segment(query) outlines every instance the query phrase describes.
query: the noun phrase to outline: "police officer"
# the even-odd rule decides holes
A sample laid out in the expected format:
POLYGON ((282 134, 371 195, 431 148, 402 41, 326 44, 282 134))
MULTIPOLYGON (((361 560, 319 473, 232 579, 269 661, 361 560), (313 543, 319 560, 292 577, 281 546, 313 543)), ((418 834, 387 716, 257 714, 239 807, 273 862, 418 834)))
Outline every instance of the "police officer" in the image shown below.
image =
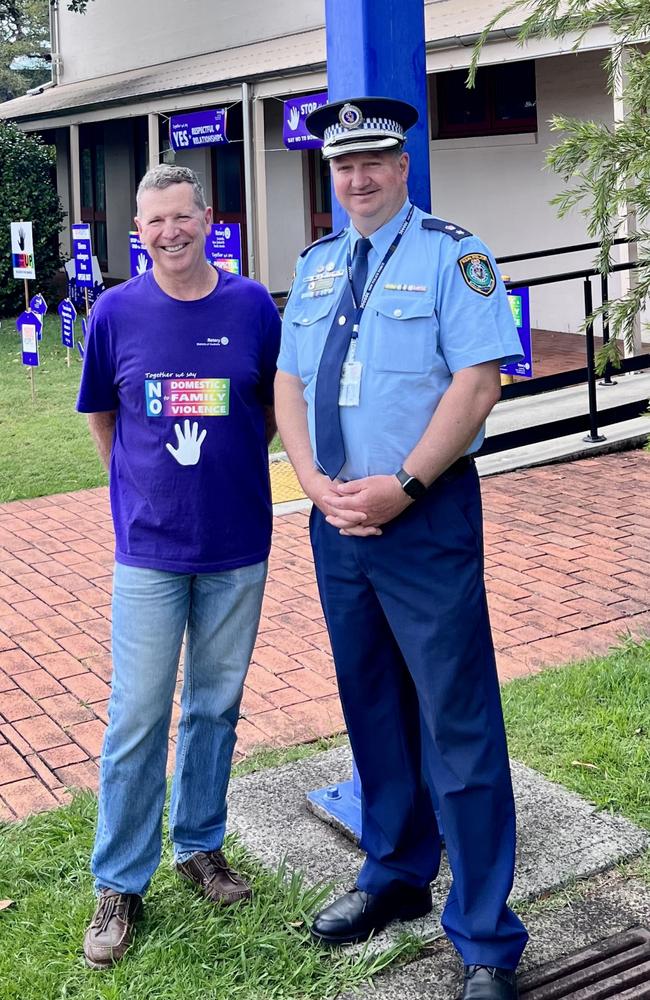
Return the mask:
POLYGON ((392 919, 420 917, 431 910, 430 883, 440 867, 440 842, 432 800, 438 799, 453 881, 441 923, 465 963, 464 1000, 513 1000, 517 995, 515 970, 528 935, 507 904, 515 866, 515 813, 483 576, 482 519, 478 476, 472 456, 483 440, 485 419, 500 395, 499 366, 522 355, 503 284, 488 249, 464 228, 429 216, 408 201, 409 158, 403 148, 406 132, 417 120, 416 110, 403 102, 376 97, 328 104, 308 117, 308 129, 324 141, 323 156, 330 160, 335 194, 350 217, 350 226, 309 246, 300 256, 285 313, 276 387, 276 410, 280 433, 304 490, 314 503, 310 526, 319 590, 331 639, 343 708, 362 786, 362 847, 367 855, 354 887, 317 915, 311 933, 322 942, 340 944, 364 940, 392 919))

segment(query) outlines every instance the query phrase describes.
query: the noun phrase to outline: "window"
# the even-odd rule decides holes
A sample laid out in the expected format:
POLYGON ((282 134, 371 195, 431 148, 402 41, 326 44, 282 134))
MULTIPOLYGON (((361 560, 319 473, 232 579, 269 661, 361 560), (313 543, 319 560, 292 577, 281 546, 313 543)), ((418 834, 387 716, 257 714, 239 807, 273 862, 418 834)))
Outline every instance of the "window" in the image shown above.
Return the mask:
POLYGON ((81 198, 81 221, 90 224, 93 251, 102 269, 106 270, 108 265, 106 219, 105 167, 104 162, 104 134, 102 126, 88 125, 80 128, 81 198))
POLYGON ((319 150, 308 150, 310 210, 312 237, 314 241, 332 232, 332 210, 331 175, 329 162, 324 160, 319 150))
POLYGON ((448 138, 531 132, 537 131, 535 72, 533 61, 519 62, 479 68, 474 89, 466 89, 467 71, 464 69, 436 75, 438 121, 437 138, 443 139, 448 138))

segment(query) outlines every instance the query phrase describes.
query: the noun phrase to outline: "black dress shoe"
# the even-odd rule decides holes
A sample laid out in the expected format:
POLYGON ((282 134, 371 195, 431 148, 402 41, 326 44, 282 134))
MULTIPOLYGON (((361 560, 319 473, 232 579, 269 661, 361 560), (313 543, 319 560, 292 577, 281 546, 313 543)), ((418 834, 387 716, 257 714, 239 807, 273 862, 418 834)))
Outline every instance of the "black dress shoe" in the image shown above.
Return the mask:
POLYGON ((518 1000, 519 995, 516 980, 516 972, 513 970, 480 965, 466 965, 465 970, 465 979, 462 1000, 518 1000))
POLYGON ((311 935, 319 941, 331 944, 345 944, 363 941, 395 919, 408 920, 423 916, 430 912, 432 907, 431 892, 429 887, 418 888, 404 884, 376 896, 355 887, 317 914, 311 928, 311 935))

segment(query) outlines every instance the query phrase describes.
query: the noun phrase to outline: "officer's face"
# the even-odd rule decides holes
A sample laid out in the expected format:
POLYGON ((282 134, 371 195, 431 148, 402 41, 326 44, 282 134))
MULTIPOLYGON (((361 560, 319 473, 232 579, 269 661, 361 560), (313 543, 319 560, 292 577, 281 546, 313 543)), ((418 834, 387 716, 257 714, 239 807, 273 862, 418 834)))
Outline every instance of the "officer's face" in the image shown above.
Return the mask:
POLYGON ((152 257, 154 269, 160 276, 174 280, 190 278, 205 267, 205 239, 210 230, 212 215, 210 207, 202 210, 196 205, 191 184, 183 182, 169 185, 166 189, 146 189, 140 196, 137 216, 135 220, 141 240, 152 257))
POLYGON ((341 155, 330 160, 335 194, 340 204, 348 213, 354 225, 362 235, 368 236, 395 215, 402 206, 407 195, 407 183, 409 162, 408 153, 396 155, 394 151, 371 151, 341 155))

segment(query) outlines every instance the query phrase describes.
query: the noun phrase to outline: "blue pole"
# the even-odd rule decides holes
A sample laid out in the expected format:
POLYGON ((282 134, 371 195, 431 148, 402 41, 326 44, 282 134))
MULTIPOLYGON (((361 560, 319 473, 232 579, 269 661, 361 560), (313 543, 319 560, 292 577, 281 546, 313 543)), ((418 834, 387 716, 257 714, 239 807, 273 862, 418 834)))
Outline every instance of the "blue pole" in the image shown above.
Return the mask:
MULTIPOLYGON (((325 0, 328 79, 328 98, 330 102, 356 97, 381 96, 404 100, 417 108, 420 120, 408 133, 406 147, 410 157, 409 189, 412 201, 426 212, 431 210, 428 109, 426 75, 423 0, 325 0)), ((347 224, 347 216, 333 197, 333 221, 335 230, 347 224)))
MULTIPOLYGON (((328 101, 333 102, 359 97, 381 96, 404 100, 418 109, 419 122, 409 130, 405 147, 410 156, 409 191, 411 200, 427 213, 431 210, 428 105, 426 74, 423 0, 325 0, 328 79, 328 101)), ((361 831, 360 785, 358 771, 353 763, 353 782, 307 793, 317 815, 325 814, 341 829, 359 839, 361 831)), ((335 231, 347 225, 347 216, 332 192, 333 227, 335 231)))

